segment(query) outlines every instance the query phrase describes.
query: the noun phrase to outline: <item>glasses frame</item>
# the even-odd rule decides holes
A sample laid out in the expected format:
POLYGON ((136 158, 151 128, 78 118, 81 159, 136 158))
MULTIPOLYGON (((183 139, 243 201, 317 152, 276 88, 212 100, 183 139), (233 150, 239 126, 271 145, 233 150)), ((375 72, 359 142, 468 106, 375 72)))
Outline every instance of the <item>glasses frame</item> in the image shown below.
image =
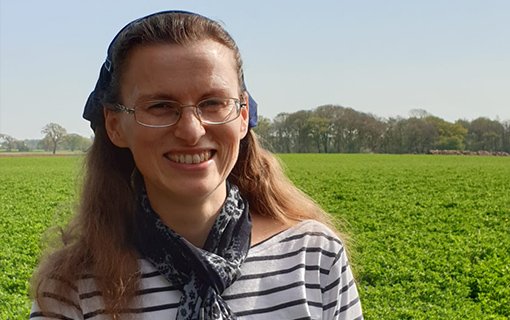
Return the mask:
POLYGON ((212 125, 219 125, 228 123, 233 121, 237 119, 240 115, 240 110, 248 105, 243 101, 242 97, 238 98, 211 97, 210 98, 204 99, 195 104, 184 105, 177 101, 171 100, 156 100, 153 102, 161 102, 166 101, 174 103, 180 106, 179 113, 178 117, 176 121, 170 124, 160 125, 153 125, 144 123, 139 121, 136 116, 136 107, 132 108, 127 107, 120 103, 114 104, 115 111, 128 113, 129 114, 133 114, 135 121, 139 124, 145 127, 154 128, 164 128, 172 126, 178 123, 181 118, 183 113, 183 109, 189 107, 193 108, 193 113, 195 117, 199 120, 201 124, 212 125), (198 105, 205 101, 211 100, 210 99, 234 100, 235 105, 236 113, 235 117, 226 121, 218 122, 203 120, 201 117, 198 105))

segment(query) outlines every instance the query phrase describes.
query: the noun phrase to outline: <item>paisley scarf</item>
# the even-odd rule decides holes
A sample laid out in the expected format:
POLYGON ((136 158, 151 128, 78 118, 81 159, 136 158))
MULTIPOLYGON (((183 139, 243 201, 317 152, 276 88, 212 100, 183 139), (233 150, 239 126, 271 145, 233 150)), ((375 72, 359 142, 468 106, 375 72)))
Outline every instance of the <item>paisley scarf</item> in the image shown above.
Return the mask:
POLYGON ((183 294, 180 303, 176 319, 180 320, 189 319, 237 319, 221 296, 222 292, 233 283, 239 274, 241 265, 246 257, 250 246, 251 232, 251 222, 249 214, 247 201, 241 197, 238 187, 227 182, 227 197, 210 232, 203 248, 196 247, 164 224, 152 207, 145 191, 141 191, 137 219, 137 235, 135 245, 141 256, 153 264, 158 271, 171 283, 177 286, 183 294))

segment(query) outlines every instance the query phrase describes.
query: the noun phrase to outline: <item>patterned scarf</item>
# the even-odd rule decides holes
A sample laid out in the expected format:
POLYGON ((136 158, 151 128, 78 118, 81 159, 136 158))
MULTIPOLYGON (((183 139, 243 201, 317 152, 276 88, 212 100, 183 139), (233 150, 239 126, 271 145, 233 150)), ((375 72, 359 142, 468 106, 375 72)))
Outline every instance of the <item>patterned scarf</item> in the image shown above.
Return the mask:
POLYGON ((197 319, 237 319, 221 296, 222 292, 233 283, 239 274, 240 267, 247 255, 250 246, 251 226, 247 201, 241 197, 238 187, 227 182, 227 197, 210 232, 203 248, 196 247, 165 225, 151 207, 146 192, 142 191, 140 197, 140 204, 137 215, 137 220, 138 235, 135 244, 141 256, 151 262, 168 281, 179 288, 183 295, 181 299, 176 319, 180 320, 197 319))

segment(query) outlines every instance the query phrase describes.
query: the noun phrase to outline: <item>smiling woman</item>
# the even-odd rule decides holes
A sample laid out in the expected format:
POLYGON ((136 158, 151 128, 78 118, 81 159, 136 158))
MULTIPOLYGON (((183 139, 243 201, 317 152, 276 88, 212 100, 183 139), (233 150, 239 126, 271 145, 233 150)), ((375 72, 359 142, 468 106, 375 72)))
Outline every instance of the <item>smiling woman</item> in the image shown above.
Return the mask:
POLYGON ((344 247, 325 212, 288 181, 274 156, 259 146, 256 135, 250 130, 256 123, 256 104, 246 90, 240 54, 235 42, 219 24, 205 17, 188 12, 168 11, 154 14, 134 21, 121 30, 110 46, 95 89, 88 99, 84 113, 95 132, 95 140, 87 158, 87 167, 80 207, 73 222, 63 235, 63 246, 43 260, 34 278, 34 304, 30 318, 99 319, 132 317, 150 319, 362 319, 361 306, 344 247))
MULTIPOLYGON (((217 209, 221 207, 226 195, 226 180, 236 161, 239 150, 239 141, 246 135, 248 126, 248 111, 238 103, 237 110, 227 121, 210 123, 206 123, 190 108, 178 109, 178 116, 172 125, 156 128, 140 125, 131 115, 107 109, 105 115, 106 126, 110 139, 116 146, 130 149, 137 167, 143 177, 144 186, 151 201, 151 205, 165 223, 195 245, 201 247, 215 219, 217 209), (189 212, 193 211, 201 212, 190 219, 189 212), (204 160, 197 163, 192 158, 200 159, 202 156, 204 160)), ((149 101, 167 99, 189 105, 199 100, 202 108, 203 102, 239 96, 246 102, 248 97, 241 90, 234 62, 234 53, 222 44, 212 40, 202 40, 185 46, 179 46, 168 44, 144 46, 133 49, 126 64, 121 83, 120 101, 136 110, 149 101)))

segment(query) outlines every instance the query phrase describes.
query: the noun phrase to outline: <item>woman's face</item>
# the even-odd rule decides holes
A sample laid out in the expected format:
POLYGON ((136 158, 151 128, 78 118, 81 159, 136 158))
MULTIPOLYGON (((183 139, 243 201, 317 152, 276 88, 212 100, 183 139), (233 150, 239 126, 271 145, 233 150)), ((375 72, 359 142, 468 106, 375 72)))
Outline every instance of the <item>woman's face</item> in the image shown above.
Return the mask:
MULTIPOLYGON (((164 128, 153 128, 145 127, 137 123, 131 114, 106 111, 106 124, 109 136, 113 143, 120 147, 126 147, 131 150, 136 164, 144 178, 147 191, 152 201, 159 199, 179 201, 195 201, 206 198, 212 194, 225 193, 225 181, 237 160, 240 140, 246 135, 248 123, 248 108, 242 108, 240 116, 235 120, 226 124, 216 125, 204 125, 195 116, 192 108, 184 108, 180 119, 175 125, 164 128)), ((233 51, 221 44, 211 40, 204 40, 186 46, 163 44, 135 48, 129 55, 121 81, 121 103, 131 109, 145 101, 163 99, 177 101, 184 105, 194 105, 208 97, 240 98, 240 87, 233 51)), ((248 100, 244 92, 241 99, 248 100)))

